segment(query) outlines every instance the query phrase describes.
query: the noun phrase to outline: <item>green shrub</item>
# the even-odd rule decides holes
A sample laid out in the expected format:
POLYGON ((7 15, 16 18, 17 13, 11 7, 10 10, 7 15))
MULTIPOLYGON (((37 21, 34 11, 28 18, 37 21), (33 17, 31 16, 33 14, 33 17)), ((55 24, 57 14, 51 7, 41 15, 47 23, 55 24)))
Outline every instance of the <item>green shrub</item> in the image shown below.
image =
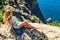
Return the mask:
POLYGON ((3 18, 2 19, 3 15, 4 9, 5 8, 0 9, 0 22, 2 22, 3 18))
POLYGON ((5 3, 5 0, 0 0, 0 10, 2 8, 4 3, 5 3))
POLYGON ((50 23, 46 23, 53 26, 59 26, 60 28, 60 23, 58 21, 54 21, 50 23))
POLYGON ((36 16, 35 15, 31 16, 31 18, 32 22, 41 23, 40 19, 36 16))
POLYGON ((2 15, 4 11, 4 7, 0 9, 0 15, 2 15))
POLYGON ((0 0, 0 4, 1 2, 2 4, 7 0, 0 0))
POLYGON ((0 16, 0 22, 4 21, 3 20, 2 16, 0 16))

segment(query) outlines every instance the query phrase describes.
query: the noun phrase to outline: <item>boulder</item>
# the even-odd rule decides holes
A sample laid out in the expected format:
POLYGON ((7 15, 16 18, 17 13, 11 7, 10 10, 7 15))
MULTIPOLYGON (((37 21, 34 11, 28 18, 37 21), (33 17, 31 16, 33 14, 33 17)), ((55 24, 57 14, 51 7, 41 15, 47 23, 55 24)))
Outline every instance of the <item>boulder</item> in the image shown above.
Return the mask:
POLYGON ((22 28, 22 30, 25 32, 21 35, 18 35, 14 33, 13 32, 11 29, 11 27, 10 27, 5 24, 1 24, 0 29, 0 40, 47 40, 47 36, 43 33, 37 30, 30 29, 26 28, 22 28))

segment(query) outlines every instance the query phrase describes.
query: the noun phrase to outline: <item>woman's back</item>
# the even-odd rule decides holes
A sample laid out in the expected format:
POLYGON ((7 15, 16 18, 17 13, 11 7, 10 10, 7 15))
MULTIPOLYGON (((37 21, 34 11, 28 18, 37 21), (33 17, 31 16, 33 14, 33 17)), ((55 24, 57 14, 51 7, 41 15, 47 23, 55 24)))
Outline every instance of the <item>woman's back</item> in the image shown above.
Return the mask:
POLYGON ((15 16, 12 16, 11 21, 12 24, 14 28, 20 28, 19 23, 20 23, 15 16))

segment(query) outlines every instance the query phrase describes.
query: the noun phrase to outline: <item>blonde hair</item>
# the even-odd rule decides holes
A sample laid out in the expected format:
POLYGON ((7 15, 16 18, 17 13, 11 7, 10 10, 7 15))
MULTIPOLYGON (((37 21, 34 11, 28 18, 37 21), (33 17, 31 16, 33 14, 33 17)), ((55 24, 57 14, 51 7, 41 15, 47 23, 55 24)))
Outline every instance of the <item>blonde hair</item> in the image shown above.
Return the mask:
POLYGON ((4 13, 3 18, 3 22, 6 23, 10 23, 11 22, 11 18, 7 18, 12 15, 12 9, 11 11, 10 6, 4 13))

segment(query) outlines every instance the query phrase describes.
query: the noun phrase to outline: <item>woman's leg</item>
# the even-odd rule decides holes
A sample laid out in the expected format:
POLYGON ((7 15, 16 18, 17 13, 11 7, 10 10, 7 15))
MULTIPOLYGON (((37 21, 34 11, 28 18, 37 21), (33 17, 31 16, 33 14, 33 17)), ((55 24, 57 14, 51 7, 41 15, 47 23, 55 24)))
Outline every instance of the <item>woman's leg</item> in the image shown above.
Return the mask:
POLYGON ((20 27, 22 27, 26 26, 26 22, 21 22, 19 23, 20 27))
POLYGON ((36 28, 33 26, 32 27, 33 23, 32 25, 27 22, 26 23, 26 27, 29 28, 34 29, 38 29, 36 28))
POLYGON ((19 25, 22 27, 24 27, 32 29, 38 29, 36 28, 27 22, 23 22, 19 25))

